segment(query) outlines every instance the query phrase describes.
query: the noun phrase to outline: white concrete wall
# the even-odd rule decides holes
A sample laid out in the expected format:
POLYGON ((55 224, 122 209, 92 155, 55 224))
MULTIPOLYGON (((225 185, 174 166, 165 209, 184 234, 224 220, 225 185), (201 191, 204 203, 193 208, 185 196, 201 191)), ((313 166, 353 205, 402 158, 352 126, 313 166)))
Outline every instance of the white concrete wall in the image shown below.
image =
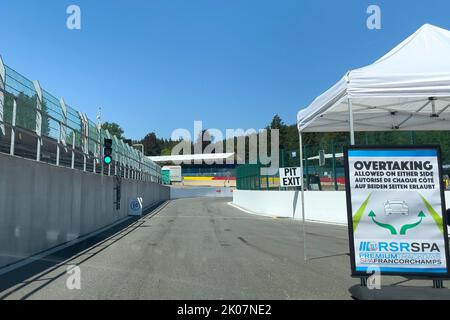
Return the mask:
POLYGON ((122 194, 121 209, 116 211, 114 203, 114 178, 51 165, 8 155, 0 154, 0 268, 90 233, 126 217, 128 213, 128 197, 143 197, 144 207, 170 198, 169 188, 154 183, 122 179, 122 194))
MULTIPOLYGON (((299 191, 251 191, 237 190, 233 192, 233 203, 238 206, 249 211, 263 215, 286 217, 301 219, 301 197, 299 191)), ((305 191, 305 205, 306 219, 313 221, 342 224, 347 224, 346 196, 344 191, 323 191, 321 192, 305 191)), ((450 208, 450 192, 445 192, 446 202, 448 208, 450 208)))

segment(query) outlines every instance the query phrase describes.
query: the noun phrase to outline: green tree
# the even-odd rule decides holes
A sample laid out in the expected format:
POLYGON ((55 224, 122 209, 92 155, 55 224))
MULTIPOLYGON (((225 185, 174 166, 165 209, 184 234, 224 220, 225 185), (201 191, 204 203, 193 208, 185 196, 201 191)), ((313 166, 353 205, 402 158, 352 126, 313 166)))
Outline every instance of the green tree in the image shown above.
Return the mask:
POLYGON ((152 133, 147 134, 141 142, 144 146, 144 149, 147 156, 159 156, 161 152, 161 145, 159 140, 154 132, 150 132, 152 133))
POLYGON ((161 155, 164 156, 170 156, 171 154, 171 149, 169 148, 165 148, 161 150, 161 155))
POLYGON ((123 137, 124 131, 118 124, 114 122, 111 123, 107 122, 106 122, 101 125, 102 129, 107 130, 108 130, 110 134, 114 135, 119 139, 125 139, 124 135, 123 137))
MULTIPOLYGON (((29 130, 34 131, 36 130, 36 121, 37 99, 37 95, 30 97, 21 92, 16 96, 16 125, 29 130)), ((41 131, 42 135, 48 136, 50 133, 50 120, 47 115, 48 108, 45 102, 41 103, 42 116, 42 120, 41 131)), ((6 94, 5 98, 4 115, 4 120, 8 123, 12 123, 13 110, 13 106, 14 100, 12 96, 6 94)))
POLYGON ((287 126, 283 123, 283 122, 281 118, 277 113, 273 118, 271 122, 270 127, 272 129, 281 129, 287 126))

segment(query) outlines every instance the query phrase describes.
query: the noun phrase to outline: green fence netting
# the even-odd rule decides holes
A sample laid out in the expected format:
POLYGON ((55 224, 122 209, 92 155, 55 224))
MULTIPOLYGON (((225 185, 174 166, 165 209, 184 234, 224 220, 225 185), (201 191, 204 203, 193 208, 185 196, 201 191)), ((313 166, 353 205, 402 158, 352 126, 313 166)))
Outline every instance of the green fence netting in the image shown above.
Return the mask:
MULTIPOLYGON (((320 177, 322 190, 345 190, 343 154, 344 147, 349 144, 347 139, 324 139, 319 143, 303 145, 304 173, 305 187, 309 188, 308 183, 311 176, 316 176, 320 177), (319 154, 322 150, 326 159, 324 163, 319 163, 319 154)), ((450 175, 450 131, 442 131, 430 132, 426 131, 414 132, 405 131, 403 132, 357 132, 355 136, 356 145, 440 145, 442 152, 442 158, 444 166, 444 174, 450 175)), ((245 164, 237 166, 237 189, 242 190, 280 190, 279 177, 278 171, 272 175, 262 175, 260 169, 265 166, 259 164, 245 164)), ((287 150, 281 149, 279 152, 279 167, 300 167, 300 153, 298 148, 296 149, 287 150)))

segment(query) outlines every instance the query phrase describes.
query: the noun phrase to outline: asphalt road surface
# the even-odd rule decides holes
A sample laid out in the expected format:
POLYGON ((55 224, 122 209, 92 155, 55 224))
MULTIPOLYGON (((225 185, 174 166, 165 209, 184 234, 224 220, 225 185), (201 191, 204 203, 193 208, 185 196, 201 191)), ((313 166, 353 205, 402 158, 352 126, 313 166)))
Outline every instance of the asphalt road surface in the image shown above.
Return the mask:
MULTIPOLYGON (((306 241, 308 261, 304 261, 303 248, 302 224, 297 221, 252 215, 228 205, 229 199, 209 198, 175 200, 166 203, 144 217, 128 221, 102 234, 36 262, 4 275, 0 276, 0 299, 350 299, 349 288, 359 281, 350 277, 347 228, 339 226, 320 224, 308 224, 306 241), (68 289, 67 283, 71 276, 66 269, 76 264, 81 272, 80 289, 68 289)), ((391 277, 382 279, 383 284, 406 283, 404 279, 391 277)), ((430 285, 429 281, 419 285, 430 285)))

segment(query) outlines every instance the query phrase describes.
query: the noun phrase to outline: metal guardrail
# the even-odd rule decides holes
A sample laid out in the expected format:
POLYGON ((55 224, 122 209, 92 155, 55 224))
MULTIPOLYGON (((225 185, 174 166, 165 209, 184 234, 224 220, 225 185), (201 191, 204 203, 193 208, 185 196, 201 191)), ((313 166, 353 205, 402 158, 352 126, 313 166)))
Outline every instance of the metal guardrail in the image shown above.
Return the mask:
POLYGON ((104 175, 117 175, 124 178, 156 182, 161 183, 161 167, 143 155, 141 151, 135 149, 89 120, 86 115, 76 110, 65 103, 64 99, 58 99, 48 92, 40 88, 39 81, 31 81, 3 63, 0 56, 0 152, 32 159, 57 165, 104 175), (103 138, 113 139, 113 162, 109 165, 103 165, 103 138))

